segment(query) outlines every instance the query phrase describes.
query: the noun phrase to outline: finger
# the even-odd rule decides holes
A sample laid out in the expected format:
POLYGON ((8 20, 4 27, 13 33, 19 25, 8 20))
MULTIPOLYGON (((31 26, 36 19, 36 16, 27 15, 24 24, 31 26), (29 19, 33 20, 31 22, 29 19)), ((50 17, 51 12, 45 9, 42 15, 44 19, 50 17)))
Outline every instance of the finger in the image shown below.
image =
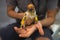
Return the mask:
POLYGON ((19 37, 21 37, 25 38, 26 36, 26 34, 20 34, 19 37))
POLYGON ((26 30, 24 29, 19 28, 15 27, 15 31, 19 34, 22 33, 26 33, 26 30))
POLYGON ((44 34, 44 33, 41 23, 39 23, 39 25, 43 34, 44 34))
POLYGON ((14 29, 19 35, 20 33, 20 28, 16 27, 14 27, 14 29))
POLYGON ((28 38, 30 36, 26 33, 24 34, 19 34, 19 37, 28 38))
POLYGON ((42 35, 44 35, 44 32, 42 27, 37 28, 39 29, 39 33, 42 35))
POLYGON ((43 35, 44 35, 44 32, 41 24, 38 24, 37 27, 39 31, 40 34, 43 35))

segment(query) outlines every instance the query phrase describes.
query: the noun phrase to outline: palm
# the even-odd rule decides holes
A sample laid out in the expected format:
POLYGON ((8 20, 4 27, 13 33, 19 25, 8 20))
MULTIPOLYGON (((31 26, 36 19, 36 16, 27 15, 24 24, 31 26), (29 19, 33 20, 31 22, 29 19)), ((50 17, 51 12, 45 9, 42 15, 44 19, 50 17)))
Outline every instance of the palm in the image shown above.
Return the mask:
POLYGON ((22 37, 31 37, 29 36, 33 34, 32 33, 37 29, 34 27, 28 27, 27 29, 26 27, 26 32, 24 33, 19 34, 21 38, 22 37))
POLYGON ((36 27, 32 26, 27 26, 26 29, 14 28, 17 33, 18 33, 20 37, 30 37, 32 34, 36 29, 36 27))

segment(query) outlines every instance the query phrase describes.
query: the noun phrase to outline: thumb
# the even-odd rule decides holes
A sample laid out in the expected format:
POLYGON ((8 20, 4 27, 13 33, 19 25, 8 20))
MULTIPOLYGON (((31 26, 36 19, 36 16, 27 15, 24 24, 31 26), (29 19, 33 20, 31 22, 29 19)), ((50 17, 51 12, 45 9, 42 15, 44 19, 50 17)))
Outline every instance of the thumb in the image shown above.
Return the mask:
POLYGON ((19 35, 20 32, 20 28, 19 28, 15 26, 14 29, 19 35))
POLYGON ((44 35, 44 32, 41 24, 37 24, 39 25, 36 25, 38 30, 41 35, 44 35))

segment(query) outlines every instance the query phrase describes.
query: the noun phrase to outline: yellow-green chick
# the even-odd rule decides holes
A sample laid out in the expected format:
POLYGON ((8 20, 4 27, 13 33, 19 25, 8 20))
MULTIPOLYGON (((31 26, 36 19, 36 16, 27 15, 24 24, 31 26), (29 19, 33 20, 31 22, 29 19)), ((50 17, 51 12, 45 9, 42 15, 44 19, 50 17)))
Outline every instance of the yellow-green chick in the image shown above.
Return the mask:
POLYGON ((38 22, 38 18, 36 14, 35 6, 32 4, 28 4, 27 7, 27 11, 24 13, 26 14, 22 19, 20 28, 25 28, 25 22, 27 18, 34 19, 34 22, 37 23, 38 22))

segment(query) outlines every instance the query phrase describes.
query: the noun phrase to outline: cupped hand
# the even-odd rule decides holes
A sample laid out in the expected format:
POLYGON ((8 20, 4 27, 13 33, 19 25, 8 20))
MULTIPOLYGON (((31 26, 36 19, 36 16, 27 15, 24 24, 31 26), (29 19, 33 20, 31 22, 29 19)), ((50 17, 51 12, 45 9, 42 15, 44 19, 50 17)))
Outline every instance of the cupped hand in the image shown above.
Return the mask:
POLYGON ((14 26, 15 31, 19 34, 19 37, 26 38, 30 37, 32 34, 32 32, 33 34, 36 29, 36 27, 34 26, 27 26, 27 28, 26 29, 22 29, 15 27, 14 26))
POLYGON ((18 34, 25 33, 27 32, 25 31, 27 30, 23 29, 17 27, 14 27, 14 29, 18 34))

